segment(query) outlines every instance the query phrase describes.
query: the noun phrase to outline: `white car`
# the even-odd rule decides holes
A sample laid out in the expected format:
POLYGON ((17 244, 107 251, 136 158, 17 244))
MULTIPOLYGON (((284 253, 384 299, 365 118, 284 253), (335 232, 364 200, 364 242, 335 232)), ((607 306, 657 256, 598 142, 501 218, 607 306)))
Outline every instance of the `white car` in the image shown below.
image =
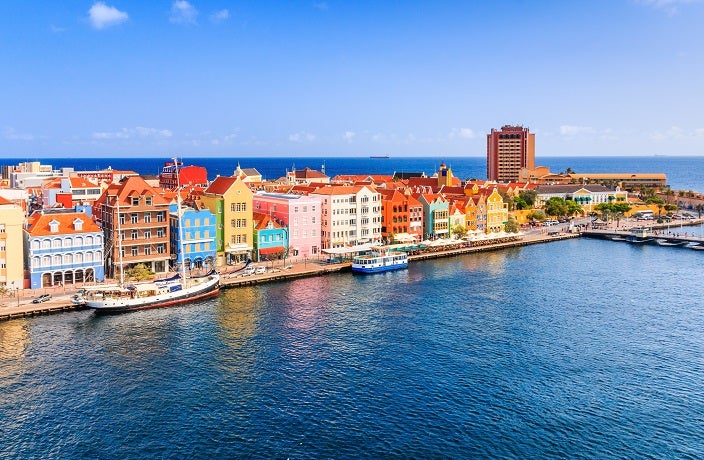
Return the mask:
POLYGON ((266 268, 262 266, 258 267, 257 267, 255 271, 255 274, 259 275, 260 274, 264 274, 266 272, 266 268))
POLYGON ((255 272, 255 267, 251 266, 247 266, 243 271, 242 275, 244 276, 253 275, 255 272))

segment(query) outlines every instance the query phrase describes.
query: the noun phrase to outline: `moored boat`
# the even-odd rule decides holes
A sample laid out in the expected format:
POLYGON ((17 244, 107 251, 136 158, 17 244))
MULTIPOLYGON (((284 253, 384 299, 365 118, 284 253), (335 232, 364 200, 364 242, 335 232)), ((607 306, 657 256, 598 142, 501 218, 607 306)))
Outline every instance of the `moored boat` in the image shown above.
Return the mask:
POLYGON ((401 269, 408 268, 408 257, 405 252, 397 251, 389 251, 378 249, 366 254, 355 256, 351 267, 353 272, 360 273, 373 273, 401 269))
POLYGON ((206 298, 217 295, 219 291, 219 275, 213 271, 201 277, 181 279, 180 275, 165 279, 152 282, 125 285, 117 284, 102 286, 94 286, 85 289, 82 295, 82 300, 86 306, 93 309, 98 313, 119 313, 145 309, 171 306, 206 298))

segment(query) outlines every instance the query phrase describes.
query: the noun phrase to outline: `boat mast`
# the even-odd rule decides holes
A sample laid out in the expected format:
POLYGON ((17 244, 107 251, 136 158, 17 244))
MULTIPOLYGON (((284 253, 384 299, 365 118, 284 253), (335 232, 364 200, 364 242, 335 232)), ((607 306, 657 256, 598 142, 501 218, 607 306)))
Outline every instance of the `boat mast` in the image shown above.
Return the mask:
POLYGON ((182 282, 185 282, 186 278, 185 265, 185 253, 183 241, 183 235, 182 214, 180 188, 180 172, 178 166, 178 162, 176 157, 173 157, 176 177, 176 181, 177 187, 176 186, 177 196, 177 217, 178 229, 179 251, 181 255, 181 272, 182 282))

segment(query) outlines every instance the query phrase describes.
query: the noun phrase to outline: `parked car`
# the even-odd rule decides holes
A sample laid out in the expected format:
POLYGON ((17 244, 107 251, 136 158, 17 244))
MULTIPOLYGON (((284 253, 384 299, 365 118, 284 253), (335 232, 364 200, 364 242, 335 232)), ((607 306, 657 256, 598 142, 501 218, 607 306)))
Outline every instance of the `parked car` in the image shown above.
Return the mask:
POLYGON ((256 267, 255 274, 259 275, 260 274, 264 274, 266 272, 266 268, 262 266, 256 267))
POLYGON ((253 275, 255 272, 255 267, 250 265, 251 266, 247 266, 243 271, 243 276, 253 275))
POLYGON ((47 294, 43 294, 37 297, 32 300, 32 303, 38 304, 39 303, 45 302, 51 299, 51 295, 47 294))

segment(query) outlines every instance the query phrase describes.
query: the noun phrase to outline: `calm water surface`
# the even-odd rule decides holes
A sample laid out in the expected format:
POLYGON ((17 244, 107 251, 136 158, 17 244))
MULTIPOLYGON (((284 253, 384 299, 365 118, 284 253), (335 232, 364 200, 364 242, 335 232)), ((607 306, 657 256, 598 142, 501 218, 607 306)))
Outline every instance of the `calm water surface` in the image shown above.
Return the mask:
POLYGON ((80 312, 0 323, 0 456, 4 458, 301 458, 704 458, 704 318, 701 251, 653 247, 584 239, 412 264, 408 270, 370 276, 341 274, 225 291, 217 299, 193 305, 107 317, 80 312))

